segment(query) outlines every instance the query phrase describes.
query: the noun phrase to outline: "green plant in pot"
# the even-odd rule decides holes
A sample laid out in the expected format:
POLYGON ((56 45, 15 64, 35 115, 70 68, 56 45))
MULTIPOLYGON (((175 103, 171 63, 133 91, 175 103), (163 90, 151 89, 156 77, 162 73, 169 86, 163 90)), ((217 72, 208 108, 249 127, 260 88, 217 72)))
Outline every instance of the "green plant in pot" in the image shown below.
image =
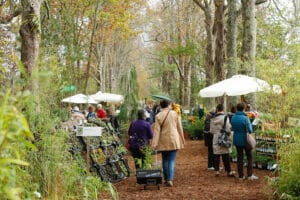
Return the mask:
POLYGON ((153 153, 152 149, 148 146, 143 149, 145 156, 144 162, 143 163, 141 159, 137 159, 135 160, 136 162, 141 168, 136 170, 136 176, 138 185, 139 184, 145 184, 144 188, 149 185, 156 185, 159 189, 159 184, 163 183, 162 182, 162 172, 160 168, 161 167, 156 164, 158 163, 153 164, 153 158, 152 153, 153 153))
POLYGON ((143 148, 142 152, 144 153, 145 157, 144 161, 141 159, 135 158, 135 161, 137 165, 138 165, 140 169, 152 169, 154 168, 153 165, 152 149, 148 146, 147 146, 143 148))
POLYGON ((194 139, 198 139, 202 140, 203 139, 203 135, 204 121, 203 119, 197 119, 195 122, 190 124, 187 128, 188 134, 189 134, 189 138, 194 139))

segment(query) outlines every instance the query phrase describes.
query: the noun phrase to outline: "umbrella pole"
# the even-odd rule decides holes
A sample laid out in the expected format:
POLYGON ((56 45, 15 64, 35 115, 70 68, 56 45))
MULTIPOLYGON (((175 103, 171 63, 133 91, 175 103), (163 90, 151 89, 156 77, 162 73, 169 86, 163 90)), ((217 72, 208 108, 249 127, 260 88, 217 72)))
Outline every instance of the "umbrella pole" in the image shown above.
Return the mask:
POLYGON ((223 97, 223 101, 224 111, 226 114, 227 110, 227 95, 224 95, 223 97))

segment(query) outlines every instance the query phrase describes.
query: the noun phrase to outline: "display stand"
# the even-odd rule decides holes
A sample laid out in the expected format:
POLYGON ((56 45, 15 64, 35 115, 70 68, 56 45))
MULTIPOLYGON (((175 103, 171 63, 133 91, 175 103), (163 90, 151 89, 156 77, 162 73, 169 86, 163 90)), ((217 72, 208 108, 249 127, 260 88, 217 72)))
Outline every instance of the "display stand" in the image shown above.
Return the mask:
POLYGON ((96 173, 103 181, 112 182, 117 182, 122 180, 130 176, 130 171, 127 159, 123 158, 126 152, 126 148, 124 146, 120 141, 117 131, 115 131, 109 123, 101 122, 101 127, 97 121, 96 127, 94 123, 87 123, 83 126, 77 126, 75 130, 75 137, 73 140, 73 145, 70 151, 74 154, 75 152, 79 152, 84 158, 86 162, 86 166, 87 172, 96 173))

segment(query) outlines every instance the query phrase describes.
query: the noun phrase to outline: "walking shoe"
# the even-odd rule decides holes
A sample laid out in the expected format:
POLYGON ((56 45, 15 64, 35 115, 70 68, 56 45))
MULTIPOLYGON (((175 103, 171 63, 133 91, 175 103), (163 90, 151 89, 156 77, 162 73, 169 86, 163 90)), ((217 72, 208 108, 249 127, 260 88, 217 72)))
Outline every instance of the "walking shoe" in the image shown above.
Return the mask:
POLYGON ((220 174, 220 172, 218 171, 216 171, 215 175, 217 178, 220 174))
POLYGON ((164 184, 168 187, 173 187, 173 181, 168 181, 164 184))
POLYGON ((208 170, 214 170, 214 167, 209 167, 208 170))
POLYGON ((248 176, 248 180, 255 180, 259 179, 257 176, 253 175, 249 177, 248 176))
POLYGON ((230 177, 235 177, 235 171, 231 171, 227 173, 227 176, 230 177))
POLYGON ((244 181, 245 180, 245 176, 237 178, 240 180, 238 181, 244 181))

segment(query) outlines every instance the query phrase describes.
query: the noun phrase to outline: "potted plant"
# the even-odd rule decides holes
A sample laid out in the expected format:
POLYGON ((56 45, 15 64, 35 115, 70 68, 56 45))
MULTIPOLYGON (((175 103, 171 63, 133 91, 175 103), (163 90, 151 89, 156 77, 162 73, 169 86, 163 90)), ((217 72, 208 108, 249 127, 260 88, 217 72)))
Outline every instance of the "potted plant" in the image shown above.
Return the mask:
MULTIPOLYGON (((144 187, 145 190, 147 186, 152 185, 156 185, 159 190, 160 188, 159 184, 163 183, 162 182, 162 173, 161 166, 156 163, 153 162, 153 158, 152 154, 153 152, 151 148, 147 146, 143 149, 145 156, 144 162, 143 164, 141 159, 137 159, 136 161, 140 168, 136 170, 136 176, 138 185, 139 184, 145 184, 144 187)), ((157 152, 155 152, 156 155, 154 156, 157 156, 157 152)))
POLYGON ((187 126, 187 131, 189 135, 189 138, 194 139, 198 139, 202 140, 204 136, 203 135, 204 122, 203 119, 198 119, 194 122, 190 123, 188 127, 187 126))
POLYGON ((261 155, 257 155, 255 159, 256 164, 257 168, 262 169, 262 161, 263 159, 261 155))

